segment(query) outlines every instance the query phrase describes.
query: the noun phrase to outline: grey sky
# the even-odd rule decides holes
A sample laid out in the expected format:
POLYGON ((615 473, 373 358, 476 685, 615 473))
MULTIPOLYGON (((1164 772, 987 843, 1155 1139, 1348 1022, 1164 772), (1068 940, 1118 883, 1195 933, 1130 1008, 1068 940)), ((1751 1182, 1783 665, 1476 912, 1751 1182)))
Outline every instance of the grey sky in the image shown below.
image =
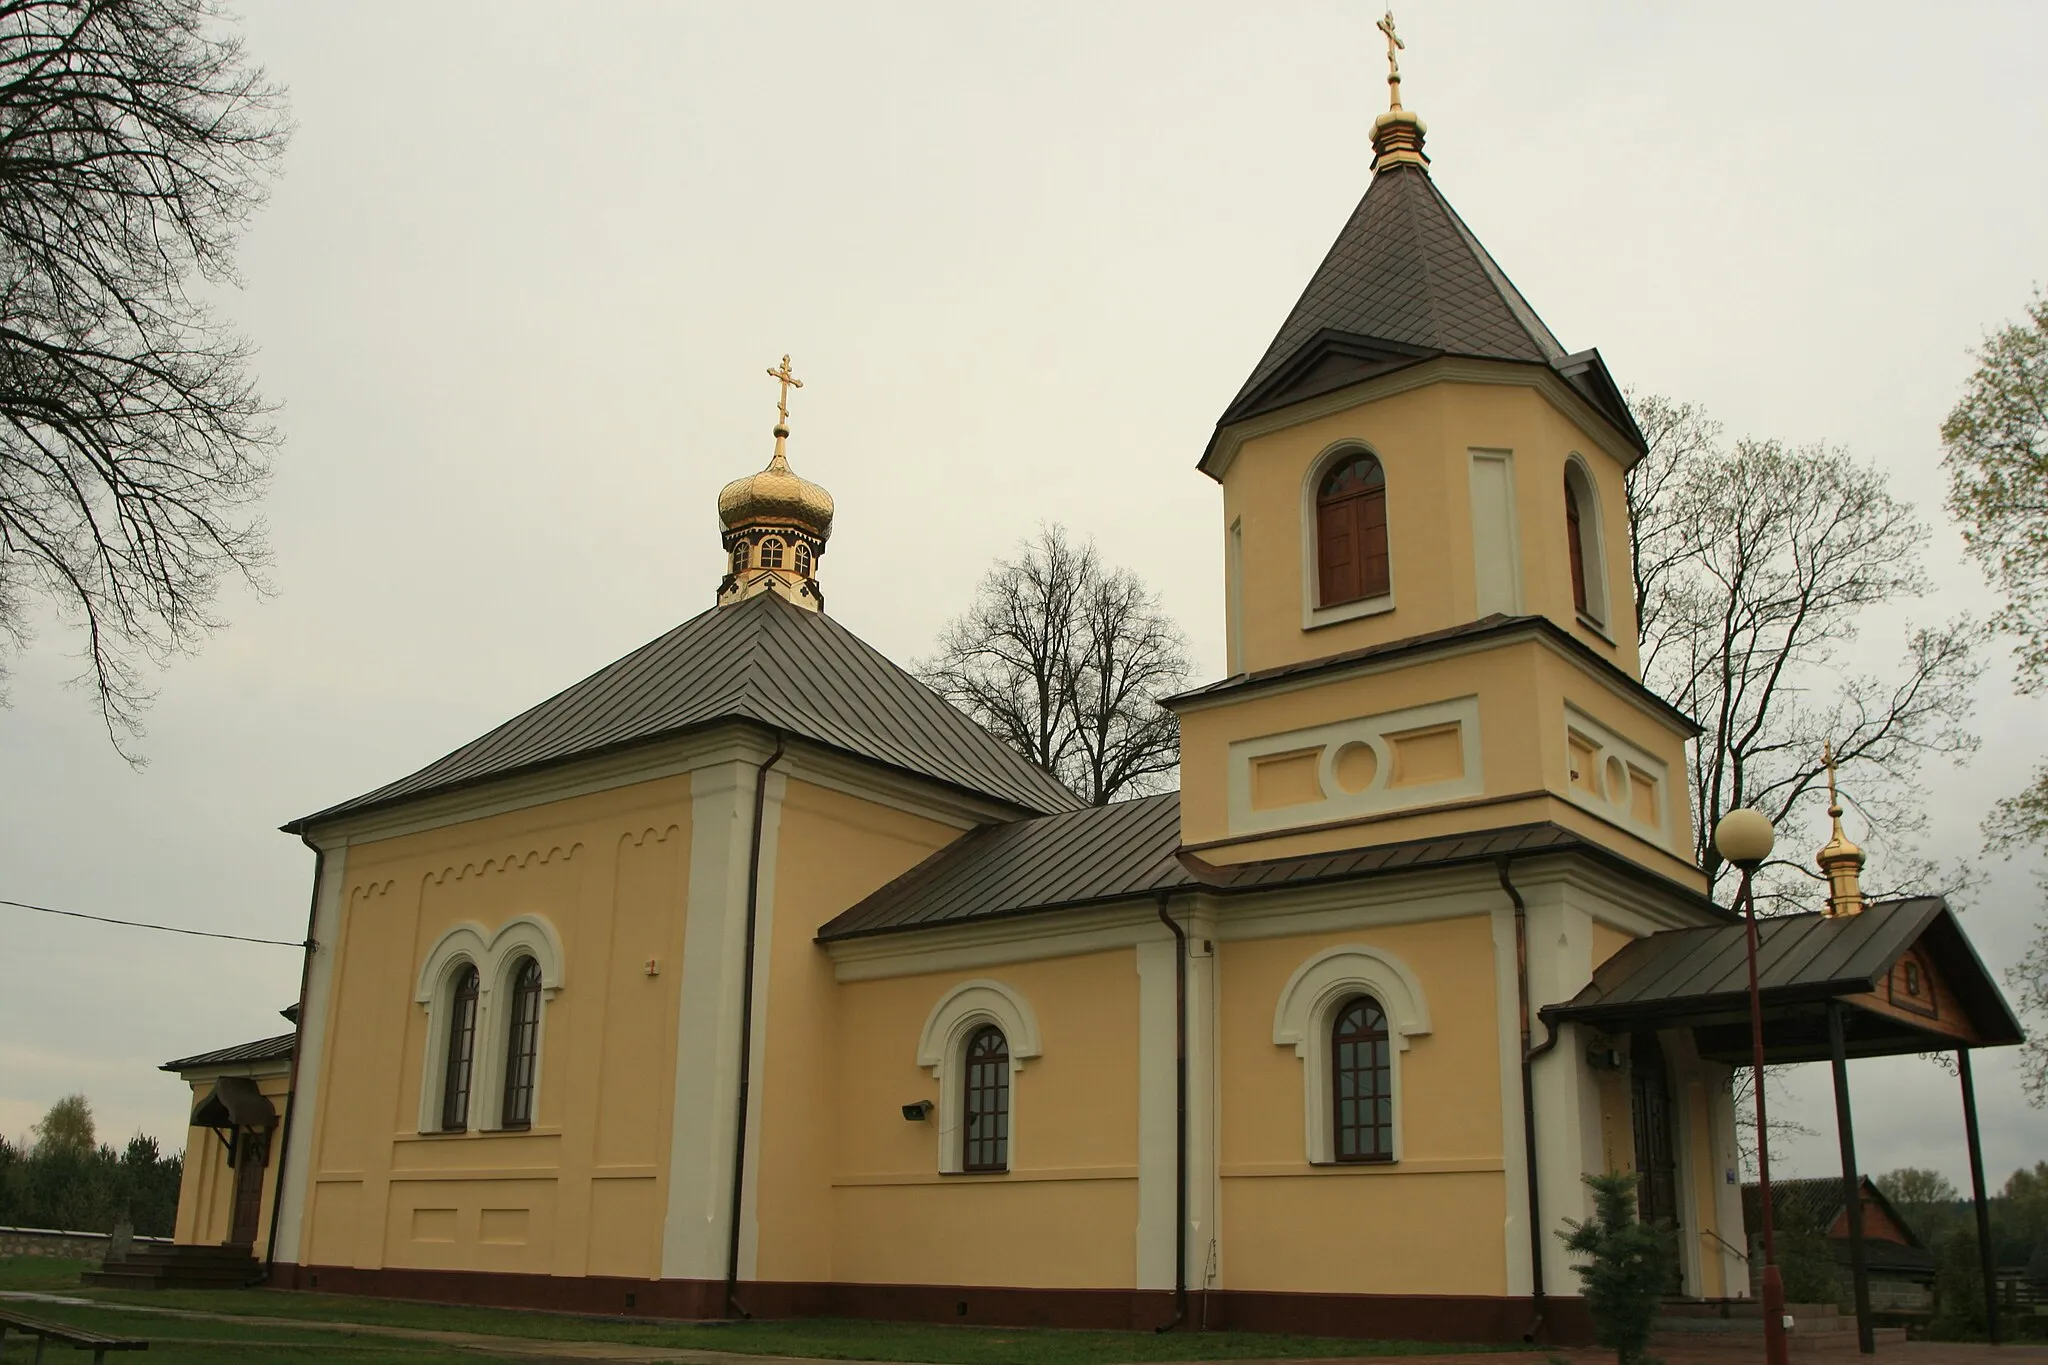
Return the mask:
MULTIPOLYGON (((775 388, 761 372, 787 350, 807 386, 792 399, 792 463, 838 498, 837 531, 821 571, 834 615, 899 661, 921 653, 989 559, 1043 520, 1063 520, 1154 583, 1192 634, 1205 676, 1222 669, 1219 494, 1193 465, 1211 428, 1364 189, 1384 70, 1372 7, 1356 3, 747 5, 333 4, 245 3, 250 50, 291 88, 299 130, 282 182, 245 243, 246 289, 230 299, 288 435, 269 503, 276 597, 228 596, 233 629, 163 676, 140 774, 115 757, 71 676, 76 641, 51 624, 16 668, 0 726, 0 897, 281 938, 302 935, 312 858, 276 824, 405 773, 710 604, 720 569, 713 496, 768 457, 775 388)), ((1436 180, 1569 348, 1599 346, 1623 383, 1705 402, 1734 432, 1840 442, 1891 467, 1901 489, 1939 519, 1938 425, 1969 369, 1968 348, 2048 277, 2046 6, 2026 3, 1898 4, 1419 3, 1401 8, 1406 102, 1428 119, 1436 180)), ((19 1134, 60 1093, 85 1089, 111 1138, 142 1128, 182 1142, 184 1093, 158 1062, 273 1032, 298 987, 296 953, 74 924, 0 909, 0 1132, 19 1134)), ((1981 815, 2043 756, 2048 702, 2012 700, 2002 655, 1982 687, 1983 748, 1966 770, 1932 772, 1936 852, 1972 854, 1981 815)), ((1913 1059, 1857 1067, 1863 1163, 1965 1172, 1953 1080, 1913 1059)), ((2008 1055, 1979 1067, 1992 1176, 2048 1155, 2048 1116, 2025 1107, 2008 1055)), ((2025 867, 2001 864, 1964 923, 1995 970, 2023 951, 2040 898, 2025 867)), ((1906 617, 1994 605, 1944 525, 1929 560, 1943 592, 1869 633, 1881 662, 1906 617)), ((1789 1171, 1824 1173, 1835 1159, 1824 1070, 1794 1078, 1794 1111, 1822 1132, 1780 1156, 1789 1171)))

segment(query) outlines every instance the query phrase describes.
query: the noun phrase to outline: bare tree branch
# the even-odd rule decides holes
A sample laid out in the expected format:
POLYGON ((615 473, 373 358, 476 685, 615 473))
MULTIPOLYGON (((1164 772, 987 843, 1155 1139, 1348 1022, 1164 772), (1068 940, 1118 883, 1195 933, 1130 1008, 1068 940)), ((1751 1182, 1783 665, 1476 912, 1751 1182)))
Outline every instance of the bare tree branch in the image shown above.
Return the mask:
POLYGON ((266 546, 251 506, 262 490, 276 436, 247 372, 248 350, 190 291, 192 279, 233 283, 233 248, 288 137, 281 91, 251 65, 208 0, 0 0, 0 634, 13 649, 25 645, 32 601, 47 600, 84 635, 85 674, 113 743, 128 757, 149 697, 144 668, 193 649, 222 622, 210 610, 220 579, 236 575, 260 588, 266 546))
MULTIPOLYGON (((1870 827, 1865 842, 1884 859, 1873 873, 1873 889, 1960 890, 1969 881, 1959 868, 1938 869, 1917 855, 1913 839, 1923 827, 1919 774, 1926 761, 1969 753, 1977 744, 1967 725, 1984 630, 1966 618, 1909 630, 1896 664, 1882 675, 1856 671, 1843 658, 1870 608, 1926 595, 1929 583, 1921 564, 1927 531, 1913 507, 1892 495, 1885 472, 1832 447, 1749 440, 1723 445, 1720 428, 1697 407, 1651 396, 1639 403, 1653 448, 1628 478, 1645 682, 1705 726, 1689 764, 1696 854, 1717 891, 1728 873, 1710 837, 1721 814, 1754 806, 1788 831, 1811 817, 1824 797, 1822 745, 1833 743, 1844 790, 1870 827)), ((1810 906, 1816 873, 1790 848, 1759 883, 1760 901, 1778 910, 1810 906)))
POLYGON ((1014 558, 997 561, 980 583, 973 606, 944 629, 935 655, 915 666, 924 682, 1092 804, 1171 788, 1179 764, 1177 720, 1157 702, 1185 686, 1191 671, 1185 638, 1141 580, 1125 569, 1104 570, 1093 542, 1075 545, 1057 523, 1020 545, 1014 558))

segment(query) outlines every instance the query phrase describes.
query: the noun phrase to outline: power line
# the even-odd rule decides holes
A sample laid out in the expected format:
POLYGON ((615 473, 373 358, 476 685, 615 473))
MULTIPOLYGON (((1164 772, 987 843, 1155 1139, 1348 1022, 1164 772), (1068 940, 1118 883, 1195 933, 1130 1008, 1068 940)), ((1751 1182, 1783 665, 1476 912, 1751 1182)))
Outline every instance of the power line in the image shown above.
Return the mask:
POLYGON ((305 948, 304 942, 272 939, 209 931, 95 915, 4 899, 0 899, 0 905, 37 912, 117 926, 138 928, 181 935, 266 945, 305 948))

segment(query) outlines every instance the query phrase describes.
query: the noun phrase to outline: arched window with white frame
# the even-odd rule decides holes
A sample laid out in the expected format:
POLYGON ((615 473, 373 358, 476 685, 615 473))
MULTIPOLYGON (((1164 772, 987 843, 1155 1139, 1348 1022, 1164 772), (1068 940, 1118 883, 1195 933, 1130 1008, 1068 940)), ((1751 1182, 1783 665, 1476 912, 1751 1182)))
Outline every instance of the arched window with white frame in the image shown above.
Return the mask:
POLYGON ((1563 479, 1565 511, 1565 532, 1570 587, 1574 611, 1579 617, 1604 630, 1609 622, 1607 579, 1601 531, 1600 505, 1596 488, 1585 466, 1575 455, 1566 461, 1563 479))
POLYGON ((1401 1067, 1413 1041, 1432 1032, 1427 1003, 1417 978, 1397 956, 1366 944, 1349 944, 1322 950, 1301 963, 1285 985, 1276 1004, 1273 1043, 1292 1047, 1303 1066, 1305 1156, 1314 1165, 1359 1165, 1398 1162, 1401 1151, 1401 1067))
POLYGON ((449 992, 449 1008, 446 1016, 440 1125, 441 1131, 465 1131, 468 1126, 480 997, 479 972, 473 963, 465 963, 457 968, 449 992))
POLYGON ((943 1175, 1000 1174, 1016 1169, 1020 1104, 1017 1081, 1027 1061, 1040 1056, 1039 1030, 1034 1012, 1021 994, 1002 981, 983 978, 961 982, 943 993, 931 1010, 919 1040, 917 1059, 936 1083, 938 1169, 943 1175))
POLYGON ((518 958, 512 971, 500 1126, 505 1129, 525 1129, 532 1125, 536 1087, 542 987, 542 973, 538 963, 531 955, 518 958))

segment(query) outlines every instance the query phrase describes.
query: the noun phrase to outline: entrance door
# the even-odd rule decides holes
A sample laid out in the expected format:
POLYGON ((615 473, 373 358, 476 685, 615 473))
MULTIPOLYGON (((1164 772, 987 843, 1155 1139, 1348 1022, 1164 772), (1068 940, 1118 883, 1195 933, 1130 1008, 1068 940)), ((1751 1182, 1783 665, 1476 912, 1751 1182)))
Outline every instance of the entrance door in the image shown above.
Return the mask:
POLYGON ((236 1134, 237 1148, 231 1224, 228 1244, 240 1246, 253 1246, 259 1229, 264 1170, 267 1156, 268 1133, 256 1131, 241 1131, 236 1134))
POLYGON ((1631 1104, 1635 1151, 1635 1168, 1639 1175, 1639 1215, 1645 1222, 1660 1222, 1675 1228, 1679 1222, 1675 1152, 1670 1094, 1664 1056, 1654 1034, 1643 1031, 1634 1035, 1631 1042, 1631 1104))

